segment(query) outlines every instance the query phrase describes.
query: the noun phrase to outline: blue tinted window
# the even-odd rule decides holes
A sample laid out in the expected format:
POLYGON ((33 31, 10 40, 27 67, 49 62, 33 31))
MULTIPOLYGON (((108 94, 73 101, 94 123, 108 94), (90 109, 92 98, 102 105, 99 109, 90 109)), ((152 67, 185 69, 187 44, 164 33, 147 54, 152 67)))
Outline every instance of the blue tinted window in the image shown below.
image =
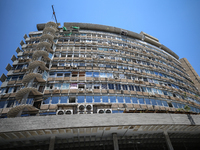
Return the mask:
POLYGON ((114 84, 108 84, 109 89, 114 89, 114 84))
POLYGON ((84 103, 84 96, 78 96, 78 98, 77 102, 80 103, 84 103))
POLYGON ((132 99, 132 102, 138 104, 137 98, 135 97, 130 98, 132 99))
POLYGON ((124 97, 125 99, 125 103, 131 103, 130 98, 131 97, 124 97))
POLYGON ((116 96, 110 96, 110 102, 112 103, 116 103, 116 96))
POLYGON ((94 96, 94 102, 101 102, 101 100, 100 96, 94 96))
POLYGON ((106 102, 107 104, 108 100, 108 96, 102 96, 102 102, 106 102))
POLYGON ((177 103, 172 102, 172 103, 175 108, 179 108, 178 107, 177 103))
POLYGON ((33 98, 28 98, 26 102, 26 104, 32 104, 33 98))
POLYGON ((59 97, 52 97, 52 101, 51 104, 57 104, 59 100, 59 97))
POLYGON ((119 84, 115 84, 116 88, 116 90, 121 90, 121 85, 119 84))
POLYGON ((118 101, 118 103, 123 103, 123 97, 117 97, 118 101))
POLYGON ((181 108, 182 108, 182 105, 179 103, 177 103, 178 107, 181 108))
POLYGON ((146 104, 150 105, 151 104, 150 99, 145 99, 146 104))
POLYGON ((46 97, 45 99, 44 97, 43 104, 49 104, 51 97, 46 97))
POLYGON ((123 110, 112 110, 112 113, 123 113, 123 110))
POLYGON ((137 99, 139 100, 139 104, 144 104, 144 99, 142 98, 137 99))
POLYGON ((162 106, 162 104, 160 100, 156 100, 158 105, 161 106, 162 106))
POLYGON ((67 103, 68 99, 68 96, 62 96, 60 102, 61 103, 67 103))
POLYGON ((122 85, 123 89, 124 90, 128 90, 128 89, 127 85, 122 85))
POLYGON ((92 72, 86 72, 86 77, 92 77, 92 72))
POLYGON ((86 96, 86 102, 88 103, 92 103, 93 101, 93 96, 86 96))
POLYGON ((139 86, 135 86, 136 90, 136 91, 140 91, 140 87, 139 86))
POLYGON ((129 85, 129 90, 134 91, 134 86, 133 85, 129 85))
POLYGON ((167 107, 168 107, 168 103, 166 101, 162 101, 162 104, 167 107))
POLYGON ((94 72, 93 75, 93 77, 99 77, 99 72, 94 72))
POLYGON ((7 102, 7 106, 6 107, 8 108, 14 105, 15 100, 10 100, 8 101, 7 102))
POLYGON ((156 100, 152 99, 151 98, 152 105, 157 105, 156 100))

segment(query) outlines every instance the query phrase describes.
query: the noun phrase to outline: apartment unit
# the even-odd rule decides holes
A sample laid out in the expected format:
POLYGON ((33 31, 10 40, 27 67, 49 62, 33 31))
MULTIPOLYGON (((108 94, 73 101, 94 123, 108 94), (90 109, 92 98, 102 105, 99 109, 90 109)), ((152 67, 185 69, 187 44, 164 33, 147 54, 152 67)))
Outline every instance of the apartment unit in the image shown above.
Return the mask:
POLYGON ((1 88, 0 109, 0 144, 3 149, 47 149, 51 150, 56 149, 92 149, 96 148, 104 150, 111 149, 170 149, 199 148, 200 128, 200 121, 199 117, 200 109, 200 99, 198 90, 190 77, 186 72, 186 68, 179 60, 179 56, 165 46, 160 43, 158 39, 143 32, 139 34, 134 32, 114 27, 94 24, 80 23, 65 23, 62 28, 52 21, 45 24, 37 24, 38 31, 30 32, 28 37, 25 33, 24 38, 20 43, 21 47, 16 49, 17 56, 13 55, 11 59, 14 63, 6 65, 7 75, 2 75, 0 79, 2 82, 1 88))

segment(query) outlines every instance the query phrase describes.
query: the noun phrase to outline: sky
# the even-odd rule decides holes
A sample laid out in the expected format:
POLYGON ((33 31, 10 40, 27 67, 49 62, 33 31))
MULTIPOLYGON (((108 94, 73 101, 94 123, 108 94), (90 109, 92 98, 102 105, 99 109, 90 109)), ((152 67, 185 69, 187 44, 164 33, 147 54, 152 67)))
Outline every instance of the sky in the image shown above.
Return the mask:
POLYGON ((0 18, 1 22, 0 27, 0 77, 3 72, 6 76, 7 72, 5 68, 9 62, 12 66, 11 58, 13 54, 17 56, 16 50, 19 46, 21 49, 20 41, 25 39, 22 37, 32 31, 37 31, 36 25, 42 23, 46 23, 49 21, 53 21, 52 14, 52 9, 51 5, 54 5, 54 9, 56 14, 57 20, 63 26, 64 22, 75 22, 90 23, 106 25, 117 27, 139 33, 142 31, 159 39, 159 42, 167 47, 177 54, 181 58, 186 57, 198 74, 200 75, 200 8, 199 10, 200 0, 132 0, 77 0, 73 1, 65 0, 0 0, 0 18))

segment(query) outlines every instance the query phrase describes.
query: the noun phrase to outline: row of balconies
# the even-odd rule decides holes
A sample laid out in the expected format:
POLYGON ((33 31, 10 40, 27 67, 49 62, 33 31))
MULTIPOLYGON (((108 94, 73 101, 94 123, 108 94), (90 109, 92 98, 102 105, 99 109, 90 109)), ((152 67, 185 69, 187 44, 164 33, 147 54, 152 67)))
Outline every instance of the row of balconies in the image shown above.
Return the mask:
MULTIPOLYGON (((119 62, 124 63, 133 64, 137 65, 137 63, 132 62, 124 61, 120 59, 118 60, 114 60, 107 58, 99 58, 95 55, 94 54, 92 55, 97 57, 54 57, 53 61, 54 59, 54 61, 63 60, 61 61, 68 60, 79 60, 77 59, 84 60, 93 60, 91 59, 96 60, 104 61, 119 62)), ((141 59, 141 57, 139 57, 141 61, 145 61, 146 63, 146 61, 151 63, 153 63, 151 62, 156 63, 157 66, 159 63, 159 66, 164 67, 162 66, 166 67, 166 68, 171 70, 171 68, 175 69, 173 67, 169 67, 168 65, 163 64, 159 62, 156 62, 150 59, 144 58, 146 59, 141 59)), ((178 73, 183 76, 184 76, 188 77, 187 76, 178 70, 178 73)), ((132 56, 128 54, 125 54, 125 56, 129 56, 131 60, 133 57, 130 57, 132 56)), ((140 64, 138 64, 142 66, 144 65, 140 64)))
MULTIPOLYGON (((68 71, 76 69, 77 70, 85 70, 83 71, 87 70, 91 71, 92 70, 105 70, 119 72, 123 71, 127 73, 133 73, 139 75, 146 75, 154 77, 152 78, 157 78, 165 80, 169 80, 167 81, 172 82, 176 84, 178 83, 176 82, 171 79, 170 79, 156 75, 154 73, 154 75, 147 73, 134 71, 132 70, 127 70, 115 68, 111 68, 95 67, 82 67, 72 66, 72 67, 69 65, 65 66, 63 66, 51 67, 51 70, 63 70, 68 69, 68 71)), ((165 74, 167 73, 167 75, 172 76, 174 77, 175 75, 176 74, 165 72, 165 74)), ((184 84, 180 83, 179 85, 183 86, 187 88, 191 88, 190 87, 184 84)), ((179 80, 183 80, 187 82, 188 82, 187 80, 183 79, 178 76, 175 77, 178 78, 179 80)), ((159 71, 160 73, 161 69, 159 69, 155 68, 155 71, 159 71)), ((192 87, 191 89, 193 90, 192 87)))

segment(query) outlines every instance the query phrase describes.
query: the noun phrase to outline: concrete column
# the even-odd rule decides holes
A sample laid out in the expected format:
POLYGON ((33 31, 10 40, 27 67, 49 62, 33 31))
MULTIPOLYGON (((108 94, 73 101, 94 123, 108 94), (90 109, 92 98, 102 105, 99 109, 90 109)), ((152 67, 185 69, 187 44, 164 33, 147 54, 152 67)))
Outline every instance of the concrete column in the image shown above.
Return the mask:
POLYGON ((117 133, 113 133, 112 136, 113 134, 113 142, 114 150, 119 150, 118 141, 117 137, 117 133))
POLYGON ((174 150, 173 146, 172 145, 168 134, 167 131, 163 131, 165 132, 163 133, 165 137, 166 142, 168 149, 169 150, 174 150))
POLYGON ((55 138, 55 136, 51 136, 50 140, 49 149, 50 150, 54 150, 55 138))

